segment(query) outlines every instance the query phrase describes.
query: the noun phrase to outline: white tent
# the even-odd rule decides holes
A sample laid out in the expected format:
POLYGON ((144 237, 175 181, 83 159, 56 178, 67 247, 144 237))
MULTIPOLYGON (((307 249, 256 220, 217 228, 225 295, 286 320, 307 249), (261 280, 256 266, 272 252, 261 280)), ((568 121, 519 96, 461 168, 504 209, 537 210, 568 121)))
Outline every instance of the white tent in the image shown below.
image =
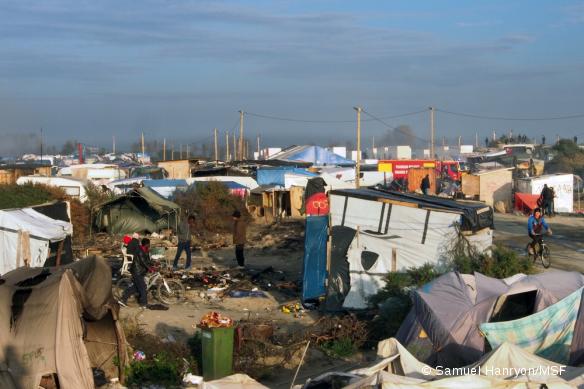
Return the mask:
POLYGON ((49 252, 49 243, 62 241, 73 232, 71 223, 53 219, 42 214, 30 208, 9 210, 0 210, 0 275, 22 266, 39 267, 44 265, 49 252))

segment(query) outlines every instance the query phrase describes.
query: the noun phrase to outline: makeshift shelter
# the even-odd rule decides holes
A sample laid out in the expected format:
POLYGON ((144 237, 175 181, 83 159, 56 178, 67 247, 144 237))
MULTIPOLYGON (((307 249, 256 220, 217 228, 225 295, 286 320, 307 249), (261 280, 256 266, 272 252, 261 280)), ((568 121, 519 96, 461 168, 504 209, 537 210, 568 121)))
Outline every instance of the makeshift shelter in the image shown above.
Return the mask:
POLYGON ((337 310, 341 308, 367 308, 367 298, 384 286, 384 278, 388 272, 404 271, 408 268, 428 263, 437 264, 445 258, 449 250, 461 234, 480 251, 487 250, 492 244, 493 210, 483 203, 453 200, 436 197, 368 189, 352 190, 334 190, 329 192, 331 236, 330 270, 326 303, 326 309, 337 310))
POLYGON ((293 146, 285 149, 280 152, 273 155, 268 158, 270 160, 278 160, 288 162, 307 162, 317 166, 325 166, 329 165, 338 166, 354 166, 355 162, 342 157, 320 146, 315 146, 305 145, 303 146, 293 146))
POLYGON ((501 201, 505 204, 506 210, 511 210, 513 182, 513 168, 504 168, 502 169, 487 170, 471 174, 466 174, 462 176, 462 191, 467 198, 471 198, 482 201, 493 207, 496 202, 501 201))
POLYGON ((491 388, 506 389, 529 388, 580 388, 584 383, 584 368, 562 365, 534 355, 508 343, 502 344, 475 363, 462 367, 453 369, 443 365, 437 369, 418 361, 395 337, 378 342, 377 358, 370 366, 346 372, 330 372, 309 380, 302 386, 296 386, 295 389, 312 389, 330 387, 350 389, 383 388, 417 389, 426 388, 491 388))
POLYGON ((526 178, 517 180, 517 192, 536 195, 540 195, 545 184, 549 187, 554 189, 556 197, 554 200, 555 212, 565 212, 569 213, 573 212, 574 174, 552 174, 536 177, 526 178))
MULTIPOLYGON (((430 364, 456 367, 475 362, 489 349, 479 328, 482 323, 489 323, 485 330, 492 333, 493 339, 500 333, 509 329, 502 322, 514 321, 517 330, 527 334, 517 334, 518 337, 529 335, 534 344, 542 333, 531 329, 537 329, 539 324, 534 324, 529 331, 519 330, 518 319, 528 318, 578 291, 584 286, 584 276, 578 272, 550 271, 530 276, 520 275, 503 280, 488 277, 478 273, 471 275, 464 275, 454 272, 448 273, 421 287, 413 293, 413 307, 400 328, 396 337, 401 343, 407 346, 419 345, 432 351, 425 361, 430 364)), ((578 310, 577 323, 571 327, 572 338, 566 354, 566 360, 575 365, 584 363, 584 320, 581 299, 575 304, 578 310)), ((541 339, 543 343, 555 334, 554 329, 560 327, 569 329, 570 321, 561 319, 558 315, 558 321, 549 326, 545 327, 541 339)), ((528 320, 542 324, 546 317, 537 322, 536 317, 528 320)), ((565 349, 565 343, 551 343, 560 346, 565 349)))
POLYGON ((228 176, 220 176, 198 177, 194 177, 186 179, 187 183, 191 186, 194 182, 207 181, 228 181, 237 183, 246 187, 250 190, 252 190, 258 187, 258 183, 254 178, 246 176, 238 176, 230 175, 228 176))
POLYGON ((310 178, 318 175, 301 168, 289 167, 283 166, 281 167, 262 167, 257 170, 257 181, 258 185, 277 185, 281 187, 289 187, 292 183, 292 177, 300 178, 305 177, 310 178), (286 175, 288 178, 289 186, 286 186, 286 175))
POLYGON ((111 234, 123 234, 137 232, 157 232, 163 229, 170 228, 177 228, 178 216, 180 209, 178 205, 162 197, 150 188, 146 187, 142 187, 134 189, 127 193, 119 197, 97 206, 94 212, 94 224, 98 231, 106 231, 111 234))
POLYGON ((55 262, 60 263, 66 238, 72 235, 73 231, 71 223, 51 218, 31 208, 21 208, 23 209, 0 210, 0 275, 23 266, 34 267, 40 267, 44 266, 49 256, 51 245, 56 245, 57 249, 55 262))
POLYGON ((37 388, 43 379, 62 389, 94 389, 94 372, 101 371, 108 382, 114 378, 124 379, 124 369, 127 363, 126 344, 123 330, 118 320, 119 307, 113 299, 111 289, 111 269, 103 259, 89 258, 58 268, 20 268, 2 276, 3 282, 0 286, 0 361, 0 386, 4 389, 37 388))

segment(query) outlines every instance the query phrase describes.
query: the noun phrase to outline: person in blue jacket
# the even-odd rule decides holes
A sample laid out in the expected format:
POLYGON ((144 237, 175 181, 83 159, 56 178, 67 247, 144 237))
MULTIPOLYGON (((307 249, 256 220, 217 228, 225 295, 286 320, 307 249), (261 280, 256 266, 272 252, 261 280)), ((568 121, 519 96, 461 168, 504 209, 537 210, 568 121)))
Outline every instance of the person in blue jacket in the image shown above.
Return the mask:
POLYGON ((528 234, 532 241, 530 244, 531 248, 530 253, 535 249, 535 244, 540 242, 543 234, 546 233, 550 235, 552 234, 552 230, 546 222, 543 216, 540 208, 535 208, 532 215, 528 218, 528 234))

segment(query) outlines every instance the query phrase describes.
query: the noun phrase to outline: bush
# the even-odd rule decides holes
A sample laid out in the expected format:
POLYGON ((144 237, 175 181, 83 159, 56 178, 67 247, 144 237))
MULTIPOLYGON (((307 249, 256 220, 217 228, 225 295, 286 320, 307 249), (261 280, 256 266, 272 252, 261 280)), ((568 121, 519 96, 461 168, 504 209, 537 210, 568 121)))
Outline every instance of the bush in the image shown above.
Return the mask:
POLYGON ((165 387, 174 386, 180 386, 182 379, 182 361, 178 360, 165 352, 161 352, 152 358, 141 361, 135 361, 131 362, 126 371, 127 377, 127 386, 134 386, 132 385, 140 386, 146 384, 159 384, 165 387))
POLYGON ((65 192, 59 188, 51 187, 45 185, 35 184, 20 185, 12 184, 10 185, 0 185, 0 209, 21 208, 45 203, 56 200, 63 200, 67 199, 65 192))
POLYGON ((349 337, 344 337, 346 338, 337 339, 321 344, 320 347, 323 352, 330 357, 337 358, 344 358, 348 357, 352 355, 356 352, 357 348, 349 337))
POLYGON ((205 229, 212 232, 230 232, 233 224, 232 214, 235 210, 239 210, 245 219, 249 219, 249 215, 246 210, 244 201, 240 198, 231 194, 228 189, 222 182, 211 181, 203 183, 197 183, 184 192, 176 192, 174 200, 183 210, 197 214, 197 223, 205 229))

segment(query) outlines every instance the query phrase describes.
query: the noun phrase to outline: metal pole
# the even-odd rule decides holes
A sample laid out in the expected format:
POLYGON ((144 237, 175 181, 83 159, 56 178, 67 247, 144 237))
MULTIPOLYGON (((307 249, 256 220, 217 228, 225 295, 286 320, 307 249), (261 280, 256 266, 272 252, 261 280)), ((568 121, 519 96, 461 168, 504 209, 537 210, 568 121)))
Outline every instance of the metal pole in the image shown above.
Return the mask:
POLYGON ((163 161, 167 160, 166 159, 166 138, 164 138, 163 141, 163 161))
POLYGON ((225 159, 226 161, 230 160, 229 145, 229 134, 227 130, 225 134, 226 148, 226 154, 225 159))
POLYGON ((430 152, 431 156, 430 160, 435 158, 434 141, 435 130, 434 125, 434 109, 431 105, 429 108, 430 112, 430 123, 431 139, 430 152))
POLYGON ((241 110, 239 111, 240 115, 240 124, 239 145, 239 149, 238 151, 239 157, 242 161, 244 158, 244 124, 243 122, 244 112, 245 111, 241 110))
POLYGON ((217 166, 218 157, 219 159, 218 152, 218 145, 217 132, 217 128, 215 128, 214 131, 214 136, 215 160, 217 166))
POLYGON ((356 164, 356 168, 355 187, 358 189, 360 186, 360 171, 361 149, 361 115, 362 107, 353 107, 357 112, 357 149, 356 164))

